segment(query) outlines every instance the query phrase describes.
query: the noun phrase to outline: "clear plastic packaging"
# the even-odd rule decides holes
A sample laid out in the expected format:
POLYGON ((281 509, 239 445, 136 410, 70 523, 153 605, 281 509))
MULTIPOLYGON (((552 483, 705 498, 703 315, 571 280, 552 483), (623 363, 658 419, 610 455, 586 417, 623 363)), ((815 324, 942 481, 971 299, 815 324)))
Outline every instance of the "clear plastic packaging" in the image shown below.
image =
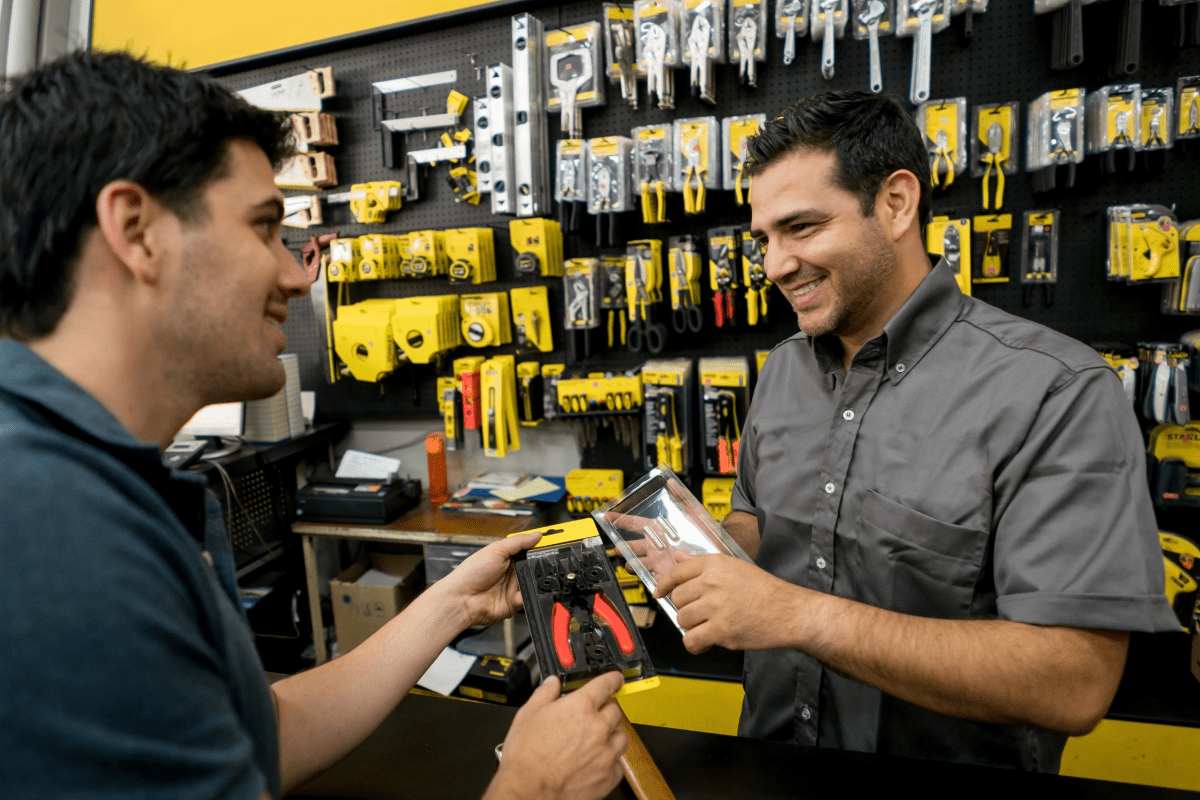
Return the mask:
MULTIPOLYGON (((750 558, 691 493, 672 470, 660 465, 629 487, 620 498, 592 512, 592 516, 649 591, 653 592, 658 583, 658 577, 671 569, 677 561, 676 553, 691 555, 726 554, 752 562, 750 558)), ((677 610, 668 596, 657 600, 673 624, 682 631, 677 621, 677 610)))

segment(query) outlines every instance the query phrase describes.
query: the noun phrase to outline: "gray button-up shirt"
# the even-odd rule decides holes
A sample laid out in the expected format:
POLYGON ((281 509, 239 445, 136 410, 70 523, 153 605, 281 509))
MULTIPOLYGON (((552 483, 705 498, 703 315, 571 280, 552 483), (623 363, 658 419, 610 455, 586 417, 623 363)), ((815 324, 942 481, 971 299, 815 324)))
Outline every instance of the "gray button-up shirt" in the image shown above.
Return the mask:
MULTIPOLYGON (((795 336, 773 349, 760 376, 743 435, 732 508, 756 515, 761 535, 757 564, 789 582, 906 614, 938 618, 999 618, 1027 623, 1160 632, 1179 628, 1163 593, 1164 574, 1146 480, 1141 432, 1116 375, 1096 353, 1079 342, 961 294, 945 262, 938 264, 877 337, 867 342, 844 373, 837 338, 795 336)), ((1036 729, 969 722, 918 708, 831 670, 797 650, 746 652, 741 735, 852 749, 1057 772, 1065 737, 1036 729)))

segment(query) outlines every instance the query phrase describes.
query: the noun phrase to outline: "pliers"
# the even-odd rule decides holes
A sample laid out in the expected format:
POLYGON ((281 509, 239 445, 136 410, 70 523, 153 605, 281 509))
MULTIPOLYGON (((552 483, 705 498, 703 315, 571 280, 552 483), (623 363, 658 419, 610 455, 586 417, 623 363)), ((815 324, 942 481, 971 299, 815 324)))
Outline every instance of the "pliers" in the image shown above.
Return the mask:
POLYGON ((726 244, 720 244, 713 266, 715 273, 717 290, 714 294, 713 300, 716 314, 715 319, 718 328, 724 327, 727 321, 730 326, 735 325, 733 288, 734 278, 733 267, 731 262, 736 256, 726 244))
POLYGON ((699 333, 703 326, 703 315, 699 306, 693 303, 693 297, 682 252, 676 252, 673 267, 673 278, 676 286, 675 301, 673 310, 672 325, 675 331, 682 334, 689 330, 694 333, 699 333))
POLYGON ((683 194, 685 213, 691 215, 702 213, 705 207, 706 199, 706 187, 704 182, 707 169, 703 163, 701 142, 699 137, 701 132, 697 132, 697 137, 683 141, 681 149, 686 162, 686 167, 684 171, 683 194), (697 184, 694 194, 691 187, 693 175, 697 184))
POLYGON ((562 669, 572 671, 581 660, 590 668, 605 667, 613 662, 612 647, 626 657, 634 653, 636 645, 627 621, 601 589, 605 574, 595 555, 586 553, 578 560, 569 555, 558 560, 553 557, 539 558, 534 565, 534 576, 540 594, 552 596, 551 627, 555 654, 562 669))
POLYGON ((677 472, 682 470, 682 452, 681 443, 675 411, 675 398, 673 393, 668 390, 659 394, 655 400, 655 405, 657 436, 655 441, 657 461, 667 465, 677 472))
POLYGON ((987 147, 987 152, 982 159, 987 165, 983 180, 983 207, 986 211, 991 208, 989 193, 989 186, 992 170, 995 169, 997 178, 995 198, 995 209, 998 210, 1002 207, 1005 184, 1004 165, 1008 159, 1001 160, 1001 154, 1003 147, 1004 133, 1001 124, 995 121, 987 129, 985 143, 987 147))
POLYGON ((932 153, 933 157, 931 164, 931 182, 934 187, 948 188, 953 182, 955 177, 954 160, 954 151, 949 148, 947 132, 942 128, 936 132, 934 142, 935 149, 932 153), (939 165, 944 159, 945 165, 945 174, 943 179, 940 173, 939 165))

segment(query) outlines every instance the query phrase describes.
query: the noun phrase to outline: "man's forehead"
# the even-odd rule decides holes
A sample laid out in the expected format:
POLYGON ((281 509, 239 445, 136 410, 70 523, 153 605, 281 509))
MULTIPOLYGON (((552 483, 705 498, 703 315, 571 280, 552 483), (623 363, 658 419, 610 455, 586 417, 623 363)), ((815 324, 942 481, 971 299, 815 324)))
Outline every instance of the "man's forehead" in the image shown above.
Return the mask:
POLYGON ((283 203, 283 195, 275 183, 275 172, 264 151, 255 143, 241 139, 234 139, 229 142, 223 174, 210 183, 207 189, 208 196, 218 196, 224 200, 234 202, 238 205, 252 207, 273 202, 283 203))

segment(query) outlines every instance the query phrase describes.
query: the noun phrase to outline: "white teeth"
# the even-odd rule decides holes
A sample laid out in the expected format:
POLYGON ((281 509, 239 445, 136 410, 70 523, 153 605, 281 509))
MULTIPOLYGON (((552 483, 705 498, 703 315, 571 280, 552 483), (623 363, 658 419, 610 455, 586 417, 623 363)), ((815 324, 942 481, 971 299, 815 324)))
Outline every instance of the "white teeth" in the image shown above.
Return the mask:
POLYGON ((824 279, 822 278, 808 284, 802 289, 792 292, 793 296, 797 297, 801 297, 809 293, 822 283, 824 279))

